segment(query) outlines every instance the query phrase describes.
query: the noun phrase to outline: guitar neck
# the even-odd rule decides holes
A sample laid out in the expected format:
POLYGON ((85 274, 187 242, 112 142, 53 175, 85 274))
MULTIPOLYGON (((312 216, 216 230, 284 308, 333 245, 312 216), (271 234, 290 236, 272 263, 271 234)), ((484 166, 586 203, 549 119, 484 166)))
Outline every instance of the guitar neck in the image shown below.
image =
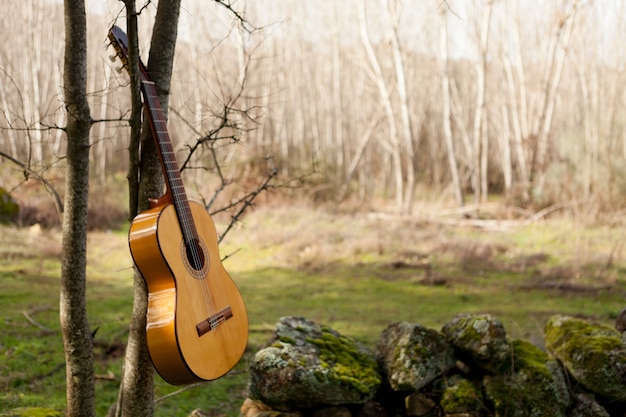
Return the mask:
POLYGON ((191 211, 174 151, 167 129, 167 123, 159 100, 154 82, 141 79, 141 90, 144 96, 145 104, 153 134, 159 153, 168 194, 170 195, 175 207, 182 233, 186 242, 197 240, 198 237, 191 211))

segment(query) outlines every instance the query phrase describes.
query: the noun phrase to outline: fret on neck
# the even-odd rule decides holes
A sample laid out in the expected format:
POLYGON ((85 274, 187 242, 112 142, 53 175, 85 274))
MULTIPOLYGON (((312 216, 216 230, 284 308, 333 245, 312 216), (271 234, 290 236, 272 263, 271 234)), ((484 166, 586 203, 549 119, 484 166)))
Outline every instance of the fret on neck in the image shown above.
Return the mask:
POLYGON ((180 226, 186 241, 197 239, 197 233, 178 166, 175 153, 168 132, 166 119, 160 103, 154 82, 146 80, 142 80, 142 89, 154 137, 156 141, 163 166, 165 179, 167 186, 173 200, 180 226))

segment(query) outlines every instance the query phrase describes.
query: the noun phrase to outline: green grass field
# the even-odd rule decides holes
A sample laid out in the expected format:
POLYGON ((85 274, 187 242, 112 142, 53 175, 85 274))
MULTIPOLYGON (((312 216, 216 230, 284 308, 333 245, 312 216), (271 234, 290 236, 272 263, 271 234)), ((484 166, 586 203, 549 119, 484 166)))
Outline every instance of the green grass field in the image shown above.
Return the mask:
MULTIPOLYGON (((221 250, 227 270, 241 288, 250 316, 249 350, 233 374, 219 380, 179 391, 156 377, 157 416, 186 416, 196 407, 217 415, 236 416, 245 396, 248 361, 270 336, 277 318, 287 315, 303 316, 330 326, 373 347, 381 331, 392 321, 406 320, 438 329, 460 312, 491 312, 504 323, 511 337, 523 337, 541 346, 544 322, 551 314, 562 313, 582 316, 610 324, 622 307, 626 306, 624 227, 586 226, 572 220, 555 220, 524 225, 506 223, 506 230, 489 231, 475 225, 453 225, 417 219, 395 219, 383 216, 337 213, 301 207, 263 208, 251 213, 225 240, 221 250)), ((32 405, 63 409, 65 404, 63 351, 58 318, 58 286, 60 270, 60 232, 5 227, 0 230, 0 304, 3 318, 0 322, 0 410, 32 405)), ((132 300, 132 263, 126 243, 126 230, 93 233, 89 236, 88 307, 92 329, 96 329, 97 414, 103 416, 116 398, 132 300)))

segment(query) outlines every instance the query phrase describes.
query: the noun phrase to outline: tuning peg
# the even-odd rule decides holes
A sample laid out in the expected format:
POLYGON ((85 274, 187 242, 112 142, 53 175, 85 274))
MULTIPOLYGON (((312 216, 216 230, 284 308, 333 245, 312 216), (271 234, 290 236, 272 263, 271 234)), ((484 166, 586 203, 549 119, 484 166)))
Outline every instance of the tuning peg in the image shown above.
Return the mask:
POLYGON ((117 73, 120 74, 123 72, 124 66, 120 66, 122 67, 117 67, 116 70, 117 73))
POLYGON ((109 55, 109 58, 111 62, 115 62, 117 58, 119 55, 120 54, 117 54, 113 55, 109 55))

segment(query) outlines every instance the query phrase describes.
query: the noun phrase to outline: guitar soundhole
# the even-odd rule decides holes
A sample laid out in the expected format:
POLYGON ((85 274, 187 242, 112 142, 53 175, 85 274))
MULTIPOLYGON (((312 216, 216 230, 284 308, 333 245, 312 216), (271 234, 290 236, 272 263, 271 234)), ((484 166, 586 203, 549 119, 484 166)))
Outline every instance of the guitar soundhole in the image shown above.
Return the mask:
POLYGON ((196 278, 200 279, 204 277, 208 268, 207 250, 203 242, 196 239, 194 239, 188 242, 183 242, 181 249, 185 260, 186 260, 185 265, 190 274, 196 278))
POLYGON ((193 240, 186 245, 186 250, 187 258, 191 267, 195 270, 199 271, 203 269, 205 260, 203 251, 199 244, 198 240, 193 240))

